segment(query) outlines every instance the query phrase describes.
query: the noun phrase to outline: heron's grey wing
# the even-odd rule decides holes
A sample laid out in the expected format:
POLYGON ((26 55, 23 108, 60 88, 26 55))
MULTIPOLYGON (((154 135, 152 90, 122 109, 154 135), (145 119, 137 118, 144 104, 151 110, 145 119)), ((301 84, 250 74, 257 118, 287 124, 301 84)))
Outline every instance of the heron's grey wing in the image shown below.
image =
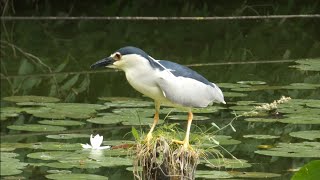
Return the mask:
POLYGON ((205 107, 209 105, 215 99, 213 91, 215 87, 213 87, 191 78, 181 77, 182 76, 177 77, 167 71, 161 71, 157 82, 158 85, 162 91, 164 96, 170 101, 175 104, 181 105, 187 107, 205 107))

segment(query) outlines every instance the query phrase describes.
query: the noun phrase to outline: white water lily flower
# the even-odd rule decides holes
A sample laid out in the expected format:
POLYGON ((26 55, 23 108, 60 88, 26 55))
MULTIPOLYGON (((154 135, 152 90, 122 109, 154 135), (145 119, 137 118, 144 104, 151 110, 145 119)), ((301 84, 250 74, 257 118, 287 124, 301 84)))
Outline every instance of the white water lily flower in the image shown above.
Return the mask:
POLYGON ((87 144, 81 144, 84 149, 110 149, 110 146, 101 146, 100 148, 101 143, 102 145, 103 140, 103 136, 100 136, 98 133, 97 135, 93 137, 92 133, 90 136, 90 141, 91 145, 87 144))

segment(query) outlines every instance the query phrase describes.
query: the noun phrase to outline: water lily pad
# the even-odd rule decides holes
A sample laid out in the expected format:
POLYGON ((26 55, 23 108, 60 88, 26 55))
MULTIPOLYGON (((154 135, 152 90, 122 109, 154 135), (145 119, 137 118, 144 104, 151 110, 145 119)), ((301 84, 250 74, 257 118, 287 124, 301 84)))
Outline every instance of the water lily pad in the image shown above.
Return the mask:
POLYGON ((46 172, 53 174, 71 174, 72 172, 73 171, 65 170, 59 170, 53 169, 55 170, 49 170, 46 172))
POLYGON ((125 140, 109 140, 107 141, 103 141, 103 145, 115 146, 125 144, 135 144, 136 142, 135 141, 125 140))
POLYGON ((320 124, 320 119, 318 114, 288 114, 290 115, 285 115, 286 118, 280 119, 278 119, 279 122, 293 124, 320 124))
POLYGON ((248 160, 238 159, 229 159, 227 158, 219 159, 215 158, 217 159, 208 159, 206 162, 206 166, 213 168, 222 168, 220 167, 229 168, 233 168, 231 169, 238 168, 246 168, 251 167, 251 164, 246 161, 248 160))
POLYGON ((254 153, 270 156, 291 157, 310 157, 319 158, 320 156, 320 143, 318 142, 304 142, 300 143, 279 143, 277 146, 277 147, 269 149, 270 150, 258 150, 254 153))
POLYGON ((260 118, 246 118, 243 120, 250 122, 258 122, 267 123, 271 123, 278 122, 278 119, 272 118, 266 118, 260 117, 262 118, 258 117, 260 118))
POLYGON ((302 90, 306 90, 319 88, 319 85, 318 84, 302 83, 293 83, 287 86, 283 86, 282 89, 291 89, 295 90, 293 89, 302 90))
POLYGON ((3 100, 13 102, 37 102, 41 103, 48 102, 59 102, 60 100, 60 99, 53 97, 37 96, 11 96, 7 97, 4 97, 3 100))
POLYGON ((104 103, 104 105, 112 107, 151 107, 155 104, 151 101, 135 100, 124 101, 118 100, 116 101, 108 102, 104 103))
POLYGON ((81 149, 81 145, 77 143, 75 144, 66 143, 56 142, 39 142, 37 143, 33 143, 31 148, 36 149, 49 150, 53 150, 57 151, 58 150, 60 151, 75 150, 81 149))
POLYGON ((17 161, 1 161, 0 164, 0 172, 1 176, 5 176, 16 175, 22 173, 22 169, 23 169, 29 164, 17 161))
POLYGON ((196 178, 211 179, 217 179, 228 178, 232 178, 233 176, 227 172, 225 171, 220 171, 204 170, 197 170, 195 176, 196 178))
MULTIPOLYGON (((148 108, 117 108, 112 111, 112 112, 117 114, 119 115, 133 117, 152 117, 154 115, 155 111, 154 109, 148 108)), ((163 114, 166 111, 161 111, 163 110, 159 111, 163 114)))
POLYGON ((28 164, 26 163, 20 162, 20 160, 15 158, 15 157, 20 156, 16 153, 8 152, 2 152, 0 153, 1 157, 0 168, 0 172, 1 176, 17 175, 18 174, 22 173, 21 169, 22 169, 28 164))
POLYGON ((251 87, 251 85, 246 84, 232 83, 218 83, 220 84, 216 84, 221 88, 226 88, 230 89, 235 88, 244 88, 251 87))
POLYGON ((228 108, 236 111, 250 111, 254 109, 254 107, 252 106, 231 106, 228 108))
POLYGON ((263 81, 239 81, 236 83, 240 84, 253 85, 263 85, 267 83, 263 81))
POLYGON ((38 123, 43 124, 49 125, 62 126, 80 126, 85 124, 85 123, 77 121, 69 120, 41 120, 43 121, 38 121, 38 123))
POLYGON ((241 141, 233 139, 232 138, 231 136, 221 135, 216 135, 213 137, 211 137, 215 140, 207 140, 201 143, 202 144, 198 144, 196 145, 201 147, 199 148, 208 148, 215 147, 219 145, 233 145, 241 143, 241 141))
POLYGON ((303 131, 291 132, 289 135, 293 137, 300 138, 304 139, 311 140, 319 139, 320 137, 320 130, 311 130, 309 131, 303 131))
POLYGON ((231 136, 221 135, 217 135, 213 137, 215 138, 214 139, 219 142, 220 145, 231 145, 240 144, 241 142, 241 141, 233 139, 232 138, 231 136))
POLYGON ((305 60, 300 60, 294 61, 299 65, 293 65, 289 67, 295 68, 299 69, 297 70, 306 71, 320 71, 320 60, 318 59, 303 59, 305 60))
POLYGON ((1 148, 9 149, 13 149, 26 148, 30 148, 33 146, 29 143, 1 143, 1 148))
POLYGON ((255 134, 252 134, 248 135, 243 135, 244 138, 248 138, 261 139, 273 139, 280 138, 280 136, 268 135, 255 134))
POLYGON ((279 177, 282 175, 275 173, 259 172, 242 172, 233 171, 229 172, 232 176, 242 178, 270 178, 279 177))
MULTIPOLYGON (((154 119, 152 118, 133 118, 129 119, 127 121, 123 121, 122 124, 125 125, 139 126, 140 125, 149 125, 153 123, 154 119)), ((158 124, 160 124, 164 123, 164 121, 160 119, 158 122, 158 124)))
POLYGON ((11 152, 1 152, 0 155, 0 160, 3 161, 8 161, 12 160, 12 158, 19 156, 19 154, 11 152))
POLYGON ((18 117, 20 112, 21 112, 21 109, 16 107, 1 107, 1 115, 0 113, 1 118, 0 119, 1 121, 6 120, 9 118, 11 118, 18 117))
POLYGON ((102 166, 105 167, 110 167, 127 166, 132 166, 132 160, 128 158, 116 157, 109 157, 97 158, 95 159, 95 158, 90 156, 90 158, 94 159, 102 166))
POLYGON ((85 119, 89 118, 98 112, 96 111, 99 110, 103 110, 108 108, 107 106, 96 104, 73 103, 42 103, 42 106, 35 108, 24 108, 23 111, 36 117, 50 119, 64 119, 68 118, 75 119, 85 119))
POLYGON ((314 160, 305 165, 296 173, 294 175, 291 180, 315 180, 319 178, 320 176, 320 170, 319 172, 320 164, 320 160, 314 160))
POLYGON ((117 124, 122 122, 130 118, 132 118, 132 117, 117 115, 110 113, 106 114, 103 115, 105 116, 99 117, 98 117, 87 119, 88 122, 96 124, 117 124))
MULTIPOLYGON (((192 111, 194 113, 213 113, 217 112, 222 109, 226 109, 225 107, 217 106, 207 106, 209 107, 201 108, 193 108, 192 111)), ((186 112, 185 110, 184 112, 186 112)))
POLYGON ((54 160, 65 159, 67 157, 71 157, 69 156, 73 154, 73 152, 65 151, 47 151, 43 152, 37 152, 28 154, 27 157, 35 159, 48 160, 54 160))
POLYGON ((99 97, 98 99, 102 101, 108 101, 110 102, 117 101, 115 102, 120 101, 122 102, 127 101, 140 101, 142 100, 138 98, 126 97, 99 97))
POLYGON ((234 92, 223 92, 225 98, 226 97, 230 97, 228 98, 233 97, 244 97, 248 95, 244 93, 234 92))
POLYGON ((26 124, 22 125, 11 125, 6 127, 9 129, 20 131, 24 131, 41 132, 58 131, 62 131, 66 130, 66 128, 57 126, 44 125, 34 124, 26 124))
POLYGON ((51 174, 44 176, 49 179, 62 180, 68 179, 69 180, 89 180, 87 179, 94 180, 106 180, 109 178, 104 176, 92 174, 67 174, 63 173, 61 174, 51 174))
MULTIPOLYGON (((180 115, 172 115, 168 116, 169 119, 174 120, 178 120, 187 121, 187 115, 183 115, 179 114, 180 115)), ((200 121, 205 120, 209 120, 210 118, 206 116, 204 116, 194 115, 193 118, 193 120, 200 121)))
POLYGON ((83 138, 88 138, 91 136, 88 134, 59 134, 55 135, 49 135, 45 136, 48 138, 55 139, 68 139, 83 138))
POLYGON ((260 104, 255 101, 238 101, 237 100, 236 105, 241 106, 255 105, 260 104))

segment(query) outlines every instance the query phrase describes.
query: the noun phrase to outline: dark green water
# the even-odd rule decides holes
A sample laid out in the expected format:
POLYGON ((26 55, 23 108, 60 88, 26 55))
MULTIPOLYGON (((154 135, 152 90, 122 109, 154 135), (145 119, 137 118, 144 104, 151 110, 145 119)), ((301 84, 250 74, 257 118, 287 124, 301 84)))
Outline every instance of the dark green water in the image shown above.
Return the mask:
MULTIPOLYGON (((166 59, 190 66, 211 81, 217 83, 235 83, 239 81, 264 81, 269 86, 284 86, 294 83, 303 83, 320 84, 319 72, 301 71, 288 67, 295 62, 267 63, 262 63, 268 60, 293 60, 303 58, 315 58, 320 56, 319 36, 316 32, 315 23, 318 19, 307 20, 292 20, 209 21, 179 21, 145 22, 137 21, 133 22, 125 21, 5 21, 1 35, 1 98, 13 95, 36 95, 57 97, 66 102, 91 103, 103 103, 97 99, 103 97, 142 97, 126 81, 124 73, 111 70, 92 71, 88 67, 98 60, 109 55, 118 48, 129 45, 140 47, 156 59, 166 59), (226 63, 235 62, 240 64, 229 65, 225 64, 217 64, 209 65, 209 63, 226 63), (201 62, 202 66, 192 66, 201 62), (65 64, 64 68, 56 69, 65 64), (40 65, 39 61, 47 65, 40 65), (254 63, 240 63, 254 61, 254 63)), ((314 158, 271 157, 253 153, 259 144, 265 144, 275 145, 280 142, 303 142, 288 135, 291 132, 302 130, 319 130, 319 125, 305 124, 267 123, 250 123, 240 118, 233 123, 237 131, 227 128, 218 134, 228 135, 243 143, 224 147, 236 157, 247 160, 254 165, 244 171, 272 172, 282 174, 278 179, 289 179, 293 174, 286 170, 302 166, 314 158), (260 140, 242 137, 247 134, 260 134, 279 135, 280 139, 260 140)), ((226 97, 226 102, 232 104, 223 106, 227 108, 216 113, 208 115, 212 120, 193 123, 199 126, 208 127, 212 121, 221 127, 230 122, 233 117, 228 107, 238 101, 255 101, 259 103, 269 103, 283 96, 289 96, 294 99, 319 99, 320 88, 303 90, 286 88, 274 90, 248 91, 246 97, 226 97)), ((10 130, 6 127, 13 124, 29 124, 39 120, 28 115, 1 122, 1 143, 30 143, 52 141, 44 137, 49 133, 36 133, 10 130)), ((69 132, 77 132, 91 134, 101 134, 108 140, 134 139, 131 135, 131 126, 87 124, 78 128, 74 127, 68 128, 69 132)), ((95 169, 74 168, 70 170, 74 173, 84 173, 104 175, 112 179, 133 179, 132 173, 121 167, 111 168, 102 167, 95 169)), ((49 173, 45 171, 55 168, 27 166, 20 175, 28 179, 42 179, 49 173)), ((24 148, 15 150, 22 162, 42 162, 25 157, 29 153, 38 151, 24 148)), ((73 143, 86 143, 88 139, 63 141, 73 143)), ((9 102, 1 101, 1 107, 12 106, 9 102)), ((200 169, 208 169, 202 165, 198 165, 200 169)), ((182 121, 181 128, 185 128, 186 124, 182 121)), ((226 87, 222 91, 229 91, 226 87)), ((142 128, 147 131, 148 127, 142 128)))

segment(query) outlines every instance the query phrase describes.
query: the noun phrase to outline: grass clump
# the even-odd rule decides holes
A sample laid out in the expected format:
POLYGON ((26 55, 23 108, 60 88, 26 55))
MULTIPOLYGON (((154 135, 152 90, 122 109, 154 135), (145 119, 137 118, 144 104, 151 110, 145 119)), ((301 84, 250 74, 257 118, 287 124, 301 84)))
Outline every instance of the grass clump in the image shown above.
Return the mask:
POLYGON ((173 142, 172 140, 180 136, 181 131, 177 131, 174 127, 177 124, 171 124, 169 125, 165 125, 158 127, 156 131, 153 132, 153 137, 151 141, 147 142, 143 136, 137 139, 136 152, 136 156, 134 162, 134 174, 136 179, 143 179, 147 180, 158 179, 195 179, 195 171, 197 166, 200 162, 200 157, 206 156, 203 149, 190 147, 186 149, 181 145, 173 142), (142 171, 140 169, 142 166, 142 171))

